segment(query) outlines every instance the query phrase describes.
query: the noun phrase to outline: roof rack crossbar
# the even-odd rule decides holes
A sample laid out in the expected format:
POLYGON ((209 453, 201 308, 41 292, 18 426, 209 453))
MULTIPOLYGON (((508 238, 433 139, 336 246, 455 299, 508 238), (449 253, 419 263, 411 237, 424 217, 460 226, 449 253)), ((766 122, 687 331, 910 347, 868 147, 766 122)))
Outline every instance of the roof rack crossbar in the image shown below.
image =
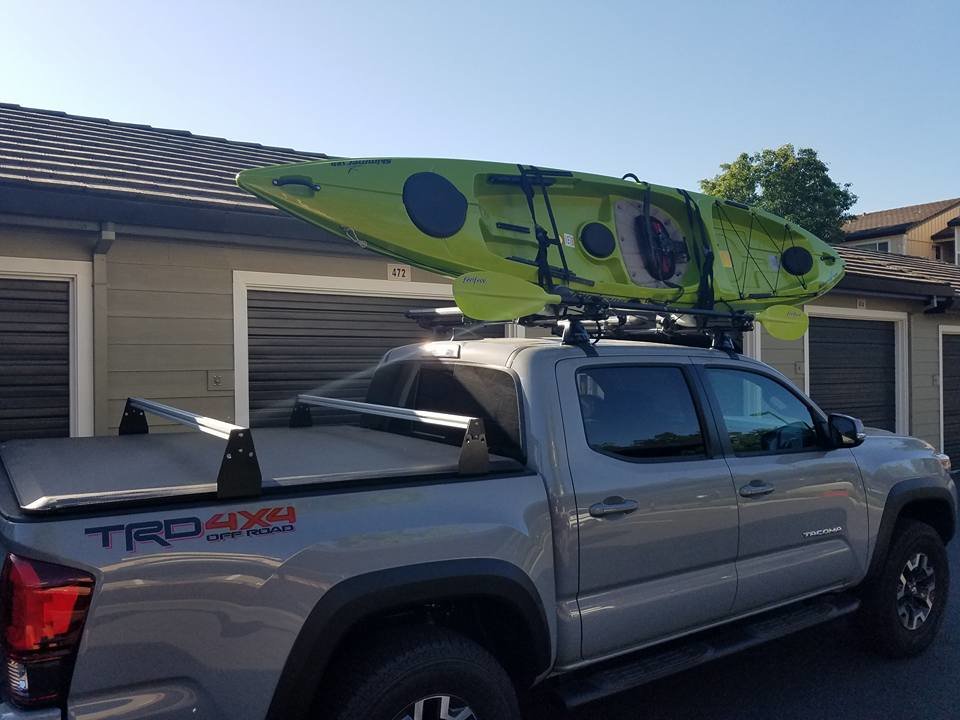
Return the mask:
POLYGON ((145 416, 148 412, 227 441, 217 480, 217 495, 220 499, 260 496, 262 488, 262 476, 255 450, 252 433, 250 429, 146 399, 130 397, 126 402, 118 431, 118 435, 148 434, 150 429, 145 416))
POLYGON ((448 413, 393 406, 302 394, 297 396, 297 400, 292 412, 290 422, 291 428, 313 425, 308 408, 314 406, 351 411, 363 414, 422 423, 432 425, 465 430, 458 466, 459 474, 481 474, 487 472, 489 457, 483 420, 479 418, 448 413))

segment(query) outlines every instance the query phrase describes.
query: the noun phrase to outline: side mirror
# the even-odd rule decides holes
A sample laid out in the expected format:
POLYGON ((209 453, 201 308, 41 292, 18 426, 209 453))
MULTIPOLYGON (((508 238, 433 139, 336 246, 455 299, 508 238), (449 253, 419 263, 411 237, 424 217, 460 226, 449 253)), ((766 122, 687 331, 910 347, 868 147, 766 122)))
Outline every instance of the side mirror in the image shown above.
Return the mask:
POLYGON ((828 423, 832 441, 836 447, 855 447, 863 443, 866 436, 863 424, 860 419, 841 414, 834 413, 829 415, 828 419, 828 423))

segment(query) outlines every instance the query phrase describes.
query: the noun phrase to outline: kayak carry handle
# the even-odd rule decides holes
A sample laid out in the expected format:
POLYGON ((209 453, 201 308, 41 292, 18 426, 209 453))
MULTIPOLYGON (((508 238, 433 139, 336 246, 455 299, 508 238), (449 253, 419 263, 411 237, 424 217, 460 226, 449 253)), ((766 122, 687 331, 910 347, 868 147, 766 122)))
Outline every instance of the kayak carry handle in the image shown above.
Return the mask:
POLYGON ((281 187, 292 185, 302 186, 314 191, 319 191, 322 187, 318 184, 314 183, 311 178, 304 176, 296 175, 298 176, 284 176, 272 179, 272 183, 274 186, 281 187))

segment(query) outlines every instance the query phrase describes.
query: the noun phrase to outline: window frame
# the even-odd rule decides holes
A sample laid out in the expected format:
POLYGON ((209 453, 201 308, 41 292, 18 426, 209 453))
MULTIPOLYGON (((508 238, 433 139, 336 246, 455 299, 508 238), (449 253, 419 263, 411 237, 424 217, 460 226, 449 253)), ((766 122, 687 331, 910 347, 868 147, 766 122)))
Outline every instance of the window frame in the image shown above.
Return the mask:
POLYGON ((578 422, 585 446, 590 451, 621 462, 636 464, 654 464, 684 462, 697 462, 714 459, 723 454, 716 426, 708 421, 713 419, 707 410, 700 381, 690 365, 667 362, 608 362, 606 363, 591 363, 577 366, 573 371, 573 392, 579 413, 578 422), (596 369, 623 369, 668 368, 679 370, 690 394, 694 410, 700 428, 705 453, 696 455, 671 457, 633 458, 598 449, 591 445, 584 420, 577 378, 580 373, 596 369))
POLYGON ((735 457, 750 457, 788 455, 816 452, 820 453, 834 449, 829 440, 827 429, 827 417, 820 408, 785 379, 754 366, 747 366, 723 363, 704 363, 696 366, 720 435, 720 442, 725 455, 735 457), (715 393, 707 372, 711 369, 732 370, 763 377, 777 384, 794 397, 810 412, 818 442, 811 447, 783 450, 762 450, 743 452, 734 449, 719 400, 715 393))

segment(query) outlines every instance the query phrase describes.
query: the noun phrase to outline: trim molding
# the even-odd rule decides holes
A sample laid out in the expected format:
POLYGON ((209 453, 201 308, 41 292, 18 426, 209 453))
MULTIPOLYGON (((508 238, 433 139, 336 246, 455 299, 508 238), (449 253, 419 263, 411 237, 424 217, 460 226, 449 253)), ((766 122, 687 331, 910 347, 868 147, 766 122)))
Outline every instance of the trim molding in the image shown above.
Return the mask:
POLYGON ((938 389, 939 411, 939 448, 940 452, 944 452, 944 394, 943 390, 944 384, 943 338, 945 334, 956 335, 960 335, 960 325, 938 325, 938 389))
POLYGON ((321 276, 234 270, 233 275, 233 291, 235 402, 234 423, 246 427, 249 423, 249 381, 247 295, 249 290, 285 291, 290 292, 423 299, 436 299, 440 301, 453 301, 452 286, 444 283, 404 282, 340 276, 321 276))
POLYGON ((68 281, 70 286, 69 297, 70 311, 69 326, 70 348, 70 436, 88 436, 94 433, 93 288, 92 262, 13 257, 0 257, 0 277, 68 281))
MULTIPOLYGON (((895 331, 896 433, 905 434, 910 433, 909 372, 909 343, 908 320, 909 316, 908 312, 835 307, 816 305, 805 305, 804 310, 812 317, 820 317, 893 322, 895 331)), ((809 397, 810 391, 810 367, 809 330, 804 336, 804 391, 809 397)))
POLYGON ((762 327, 761 323, 755 321, 753 331, 742 334, 742 349, 744 355, 758 361, 762 361, 762 327))

